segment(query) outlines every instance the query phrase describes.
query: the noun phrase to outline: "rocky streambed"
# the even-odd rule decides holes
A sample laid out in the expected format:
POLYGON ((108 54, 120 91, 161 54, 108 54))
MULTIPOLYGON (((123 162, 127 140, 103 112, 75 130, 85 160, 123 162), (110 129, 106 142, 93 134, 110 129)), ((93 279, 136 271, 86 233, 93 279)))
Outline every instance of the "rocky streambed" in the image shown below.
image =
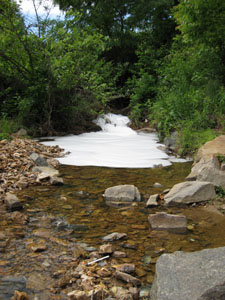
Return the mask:
MULTIPOLYGON (((208 267, 201 273, 195 273, 202 278, 203 273, 215 279, 214 281, 200 280, 207 288, 194 296, 186 293, 175 295, 171 290, 182 291, 181 281, 186 284, 185 279, 178 281, 177 277, 182 277, 170 262, 172 258, 170 253, 180 250, 187 252, 199 250, 224 246, 225 224, 223 213, 223 203, 218 202, 221 212, 215 206, 190 203, 188 208, 163 206, 163 191, 182 181, 190 172, 191 163, 177 164, 165 168, 147 169, 118 169, 87 167, 75 167, 59 166, 59 173, 65 183, 51 179, 59 176, 47 174, 46 169, 34 169, 52 167, 48 161, 48 166, 38 166, 42 157, 33 155, 34 152, 44 157, 41 164, 45 164, 48 157, 55 157, 62 151, 51 148, 43 148, 37 144, 37 151, 32 147, 27 154, 21 155, 19 161, 23 167, 22 157, 26 157, 26 167, 30 164, 27 172, 34 180, 22 188, 17 185, 20 175, 12 183, 7 185, 7 180, 2 181, 2 201, 0 217, 0 299, 10 299, 15 292, 14 299, 151 299, 197 299, 215 299, 206 297, 213 291, 204 296, 208 289, 219 286, 217 296, 223 292, 223 269, 218 271, 218 265, 223 265, 222 249, 210 256, 203 254, 206 258, 202 261, 201 254, 195 256, 197 262, 208 267), (120 205, 119 201, 114 205, 108 206, 103 195, 108 187, 129 184, 138 187, 142 201, 131 201, 130 205, 120 205), (182 215, 186 217, 186 227, 185 232, 158 230, 149 224, 148 214, 156 215, 160 212, 170 215, 182 215), (15 192, 24 210, 10 212, 10 207, 6 208, 5 192, 15 192), (156 205, 146 205, 151 195, 155 195, 156 205), (169 262, 167 269, 161 269, 167 258, 169 262), (104 258, 95 264, 94 260, 104 258), (156 275, 153 283, 155 271, 156 275), (150 294, 152 282, 153 286, 150 294)), ((192 285, 196 280, 189 265, 193 258, 183 259, 184 264, 179 267, 174 253, 174 265, 183 270, 186 265, 188 272, 187 279, 192 278, 192 285)), ((14 152, 25 151, 26 146, 15 148, 14 152)), ((11 153, 11 162, 15 159, 11 153)), ((8 172, 1 172, 5 177, 8 172)), ((27 145, 34 142, 26 141, 27 145)), ((196 270, 200 268, 197 263, 196 270)))

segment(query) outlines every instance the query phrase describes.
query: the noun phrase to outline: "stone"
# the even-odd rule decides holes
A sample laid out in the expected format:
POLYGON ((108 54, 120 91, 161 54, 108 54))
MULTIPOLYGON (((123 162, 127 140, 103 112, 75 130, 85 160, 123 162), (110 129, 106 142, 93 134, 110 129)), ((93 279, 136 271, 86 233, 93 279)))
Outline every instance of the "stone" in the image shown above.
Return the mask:
POLYGON ((14 221, 16 223, 23 224, 23 225, 28 223, 29 221, 29 217, 23 214, 18 211, 14 211, 10 216, 10 219, 14 221))
POLYGON ((113 245, 111 244, 103 244, 105 245, 101 245, 99 248, 99 253, 102 254, 112 254, 114 250, 113 247, 113 245))
POLYGON ((51 177, 50 176, 50 181, 51 185, 57 186, 64 185, 63 178, 55 176, 51 177))
POLYGON ((109 241, 107 242, 112 241, 119 240, 124 238, 128 235, 126 233, 122 233, 114 232, 102 238, 103 241, 109 241))
POLYGON ((222 166, 221 167, 217 158, 218 155, 225 155, 225 135, 221 135, 210 141, 206 143, 198 150, 195 161, 192 168, 191 172, 185 180, 190 180, 207 181, 212 183, 225 189, 225 173, 222 166))
POLYGON ((164 201, 166 206, 179 206, 200 202, 212 200, 216 198, 215 188, 213 184, 209 182, 193 181, 188 181, 186 182, 182 182, 175 185, 172 188, 164 197, 164 201))
POLYGON ((49 166, 46 159, 42 156, 37 153, 33 152, 30 156, 29 158, 34 161, 35 165, 38 166, 42 166, 49 167, 49 166))
POLYGON ((151 195, 148 200, 146 204, 146 207, 150 208, 154 207, 159 206, 158 199, 159 201, 159 195, 157 194, 153 194, 155 195, 151 195))
POLYGON ((60 164, 58 160, 53 158, 48 158, 47 161, 48 165, 52 167, 57 169, 58 168, 60 164))
POLYGON ((187 181, 194 181, 194 180, 211 182, 213 184, 217 186, 222 186, 220 187, 225 188, 225 173, 221 168, 219 164, 218 160, 216 156, 206 156, 201 159, 196 163, 194 163, 193 168, 192 166, 191 172, 186 178, 187 181))
POLYGON ((26 135, 28 135, 26 130, 22 128, 16 133, 17 138, 18 137, 28 136, 26 135))
POLYGON ((163 187, 163 185, 157 182, 153 184, 154 189, 155 188, 159 188, 163 187))
POLYGON ((196 156, 195 162, 199 162, 202 158, 209 157, 211 157, 218 154, 225 155, 225 135, 220 135, 222 136, 219 136, 214 139, 213 140, 206 143, 201 147, 199 149, 196 156))
POLYGON ((121 251, 114 251, 113 256, 113 257, 118 258, 123 258, 127 257, 126 253, 121 251))
POLYGON ((59 175, 59 171, 55 169, 50 167, 37 166, 33 168, 32 171, 35 172, 42 173, 49 177, 57 176, 59 175))
POLYGON ((97 274, 101 277, 110 277, 112 275, 111 271, 104 267, 103 267, 97 271, 97 274))
POLYGON ((149 215, 148 220, 153 230, 166 230, 178 233, 185 233, 187 230, 187 218, 183 215, 177 215, 167 214, 164 212, 157 212, 159 213, 149 215))
POLYGON ((106 189, 103 195, 106 201, 113 201, 120 202, 118 201, 124 202, 141 201, 141 196, 139 190, 133 185, 117 185, 119 186, 114 186, 106 189))
POLYGON ((21 203, 16 195, 11 193, 7 193, 5 197, 5 200, 4 201, 8 210, 10 211, 21 210, 23 207, 22 203, 21 203))
POLYGON ((206 299, 215 300, 217 296, 220 300, 224 299, 223 289, 225 281, 225 267, 224 269, 225 261, 225 247, 219 247, 221 248, 209 249, 203 249, 205 250, 189 253, 185 253, 181 251, 178 251, 172 254, 163 254, 158 258, 156 266, 156 271, 151 290, 151 300, 199 300, 206 299), (203 298, 210 295, 211 294, 213 298, 203 298), (218 296, 222 292, 223 297, 218 296), (212 295, 215 291, 215 297, 212 295))
POLYGON ((131 283, 132 285, 137 286, 141 285, 141 281, 137 278, 129 274, 116 270, 115 272, 115 276, 116 278, 121 280, 127 283, 131 283))
POLYGON ((117 298, 115 299, 126 300, 133 300, 133 297, 129 291, 129 290, 126 289, 122 287, 121 287, 116 286, 112 287, 110 291, 111 291, 111 293, 117 298))
POLYGON ((16 290, 14 293, 14 296, 12 300, 29 300, 29 298, 26 293, 22 292, 16 290))
POLYGON ((224 300, 225 298, 225 282, 223 283, 212 288, 211 288, 204 293, 198 300, 224 300))
POLYGON ((135 266, 134 264, 130 264, 127 263, 118 265, 115 266, 116 270, 117 270, 121 272, 127 273, 129 274, 135 272, 135 266))
POLYGON ((90 297, 88 292, 77 290, 75 290, 71 292, 66 295, 72 300, 90 300, 90 297))
POLYGON ((174 131, 175 132, 172 132, 170 136, 165 138, 163 142, 168 148, 174 151, 175 149, 176 151, 177 144, 178 132, 174 131))
POLYGON ((22 292, 26 292, 26 281, 25 277, 21 277, 7 276, 1 276, 0 281, 0 299, 4 300, 14 296, 14 291, 17 290, 21 291, 22 292))

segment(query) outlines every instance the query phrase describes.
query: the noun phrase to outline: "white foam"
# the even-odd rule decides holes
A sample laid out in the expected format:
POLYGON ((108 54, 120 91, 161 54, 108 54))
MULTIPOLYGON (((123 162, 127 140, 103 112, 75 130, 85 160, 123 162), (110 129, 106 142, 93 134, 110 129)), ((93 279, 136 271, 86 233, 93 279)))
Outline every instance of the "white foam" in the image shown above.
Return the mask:
POLYGON ((56 137, 54 141, 42 143, 48 145, 58 145, 71 153, 65 157, 59 159, 60 163, 69 165, 84 166, 99 166, 125 168, 146 168, 153 167, 158 165, 167 166, 171 164, 169 156, 164 152, 156 148, 160 146, 156 133, 137 133, 126 125, 130 123, 127 117, 120 115, 108 114, 103 117, 96 119, 95 123, 102 127, 102 131, 96 132, 86 133, 78 135, 73 135, 62 137, 56 137))

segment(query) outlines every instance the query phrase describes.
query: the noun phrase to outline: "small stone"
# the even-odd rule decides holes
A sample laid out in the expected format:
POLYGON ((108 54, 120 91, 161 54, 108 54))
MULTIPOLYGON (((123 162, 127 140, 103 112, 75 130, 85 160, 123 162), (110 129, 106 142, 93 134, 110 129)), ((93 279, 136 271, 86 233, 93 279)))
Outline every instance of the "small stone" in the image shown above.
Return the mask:
POLYGON ((157 182, 153 184, 154 189, 155 188, 159 188, 163 187, 163 185, 157 182))
POLYGON ((118 258, 123 258, 127 257, 126 253, 121 251, 114 251, 113 256, 113 257, 118 258))
POLYGON ((146 204, 146 207, 150 207, 148 208, 159 206, 158 199, 159 201, 159 195, 157 194, 153 194, 155 195, 151 195, 148 200, 146 204))
POLYGON ((45 158, 42 156, 34 152, 30 155, 30 159, 34 161, 34 163, 38 166, 43 166, 47 167, 49 166, 45 158))
POLYGON ((16 290, 14 293, 14 298, 13 296, 12 300, 29 300, 29 298, 26 293, 22 292, 16 290))
POLYGON ((45 242, 46 241, 39 241, 41 242, 33 243, 28 244, 27 248, 29 248, 34 252, 42 252, 46 250, 47 250, 47 246, 45 242))
POLYGON ((88 294, 89 293, 87 293, 83 291, 75 290, 71 292, 66 295, 72 300, 90 300, 90 298, 88 294))
POLYGON ((135 272, 135 265, 133 264, 122 264, 115 266, 117 268, 115 269, 121 272, 128 273, 130 273, 128 274, 135 272))
POLYGON ((114 232, 102 238, 102 240, 107 241, 113 241, 122 239, 126 237, 127 235, 126 233, 122 233, 114 232))
POLYGON ((55 176, 51 177, 50 176, 50 181, 51 185, 57 186, 64 185, 63 178, 55 176))
POLYGON ((22 203, 19 200, 16 195, 11 193, 7 193, 5 199, 5 201, 4 201, 8 210, 10 211, 21 210, 23 207, 22 203))
POLYGON ((110 277, 112 273, 111 272, 111 271, 104 267, 100 269, 97 271, 97 274, 102 277, 110 277))
POLYGON ((101 245, 99 249, 99 253, 102 254, 112 254, 114 250, 113 247, 113 245, 111 244, 103 244, 105 245, 101 245))
POLYGON ((130 283, 135 286, 137 286, 141 285, 141 281, 135 277, 130 275, 126 273, 121 272, 117 270, 116 269, 115 276, 116 278, 126 282, 129 283, 130 283))

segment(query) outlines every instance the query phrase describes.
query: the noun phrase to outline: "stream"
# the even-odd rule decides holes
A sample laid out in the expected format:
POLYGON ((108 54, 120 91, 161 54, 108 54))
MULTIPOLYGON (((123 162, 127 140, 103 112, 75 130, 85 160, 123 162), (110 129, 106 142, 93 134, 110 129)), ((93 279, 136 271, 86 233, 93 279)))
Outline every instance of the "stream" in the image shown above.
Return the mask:
MULTIPOLYGON (((133 263, 136 267, 136 275, 141 281, 143 287, 149 287, 153 281, 155 266, 158 257, 163 253, 171 253, 178 250, 189 251, 225 246, 225 218, 209 206, 191 206, 187 208, 146 208, 145 203, 149 196, 160 192, 183 180, 189 174, 191 167, 191 162, 173 162, 169 156, 157 148, 157 138, 154 134, 154 152, 156 160, 146 158, 146 153, 149 146, 146 141, 144 154, 138 153, 136 166, 133 162, 137 156, 133 157, 134 153, 127 155, 126 167, 106 167, 104 163, 113 164, 108 158, 103 157, 103 166, 99 166, 101 154, 96 154, 96 147, 91 149, 87 144, 87 139, 99 138, 102 144, 110 144, 109 141, 116 140, 121 148, 119 138, 125 139, 124 134, 113 134, 106 131, 108 142, 103 141, 102 132, 97 133, 97 138, 87 134, 81 135, 83 145, 78 146, 80 153, 83 146, 90 153, 95 154, 97 166, 89 162, 88 166, 84 165, 85 159, 81 159, 77 164, 74 159, 81 158, 76 151, 70 137, 60 138, 45 144, 57 143, 62 146, 60 141, 68 139, 63 147, 72 154, 61 159, 60 174, 63 178, 65 184, 59 187, 49 186, 33 186, 16 193, 25 206, 24 212, 29 218, 29 222, 16 223, 11 219, 0 212, 0 276, 4 279, 0 286, 0 300, 6 300, 11 298, 13 289, 18 286, 29 294, 31 300, 67 299, 66 294, 73 289, 69 283, 62 284, 62 277, 66 282, 65 275, 72 274, 77 262, 76 246, 80 245, 88 252, 93 251, 103 244, 102 238, 108 234, 114 232, 126 233, 127 237, 123 240, 113 242, 115 249, 126 253, 126 257, 117 259, 110 258, 112 264, 125 263, 133 263), (142 201, 133 206, 116 208, 107 206, 104 201, 102 194, 106 188, 121 184, 133 184, 137 186, 142 195, 142 201), (152 231, 147 219, 148 214, 163 211, 175 214, 181 213, 188 217, 188 234, 177 234, 164 231, 152 231), (44 245, 42 251, 32 251, 32 247, 44 245), (165 167, 149 168, 150 163, 154 165, 162 165, 165 167), (155 182, 159 182, 162 186, 157 188, 153 186, 155 182)), ((115 162, 115 157, 124 162, 120 153, 110 155, 115 162)), ((129 144, 137 136, 130 131, 129 144)), ((125 125, 113 125, 113 130, 117 129, 125 125)), ((113 286, 118 280, 110 278, 113 286)), ((141 138, 150 136, 141 134, 141 138)), ((104 126, 110 124, 106 122, 104 126)), ((108 146, 112 151, 112 146, 108 146)), ((122 130, 127 131, 126 127, 122 130)))

